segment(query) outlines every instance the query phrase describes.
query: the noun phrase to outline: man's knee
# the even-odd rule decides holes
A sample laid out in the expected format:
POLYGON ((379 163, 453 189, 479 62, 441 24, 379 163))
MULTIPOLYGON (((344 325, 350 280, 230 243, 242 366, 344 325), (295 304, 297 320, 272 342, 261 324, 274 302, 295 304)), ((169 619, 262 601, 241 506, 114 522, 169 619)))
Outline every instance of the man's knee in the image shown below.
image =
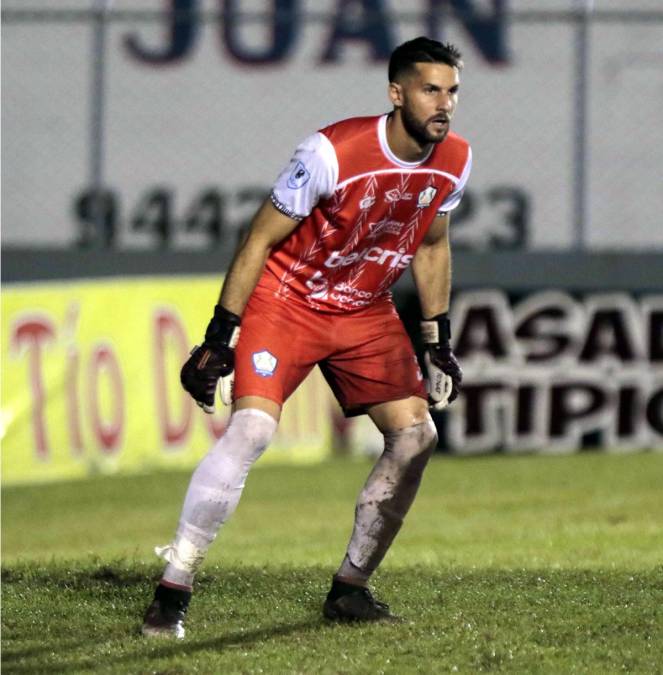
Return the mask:
POLYGON ((232 414, 225 435, 231 439, 261 451, 264 450, 271 441, 277 428, 277 421, 269 414, 261 410, 248 408, 236 411, 232 414))
POLYGON ((427 414, 425 421, 418 425, 417 425, 420 446, 424 451, 433 452, 437 446, 438 440, 438 432, 430 414, 427 414))
POLYGON ((423 422, 395 432, 385 433, 385 451, 390 453, 394 460, 401 464, 409 466, 412 470, 423 469, 437 446, 438 438, 437 430, 429 413, 423 422))
POLYGON ((273 417, 264 411, 246 408, 235 412, 231 415, 228 426, 223 435, 217 442, 209 454, 217 457, 222 461, 226 462, 235 460, 241 464, 251 464, 259 458, 271 441, 277 428, 277 422, 273 417))
POLYGON ((369 415, 380 431, 384 434, 406 429, 430 419, 427 401, 419 396, 412 396, 408 398, 390 401, 372 406, 367 410, 369 415))

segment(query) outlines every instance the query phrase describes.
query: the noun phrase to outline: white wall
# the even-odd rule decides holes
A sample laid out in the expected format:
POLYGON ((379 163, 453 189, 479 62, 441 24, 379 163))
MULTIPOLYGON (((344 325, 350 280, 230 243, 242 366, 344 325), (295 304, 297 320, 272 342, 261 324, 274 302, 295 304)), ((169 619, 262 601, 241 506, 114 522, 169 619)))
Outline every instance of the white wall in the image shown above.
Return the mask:
MULTIPOLYGON (((144 48, 153 51, 166 45, 164 26, 151 21, 114 20, 108 30, 105 123, 105 182, 116 194, 119 214, 116 244, 122 248, 152 246, 152 236, 131 230, 131 221, 153 189, 163 187, 171 199, 169 217, 173 248, 208 246, 206 236, 184 231, 184 222, 193 202, 210 186, 225 198, 224 216, 228 229, 237 228, 255 208, 256 198, 243 200, 239 192, 252 187, 267 188, 299 139, 329 121, 358 114, 376 114, 386 110, 386 63, 373 61, 367 43, 342 42, 336 63, 320 64, 330 33, 329 24, 303 24, 286 60, 268 66, 250 66, 233 61, 218 25, 206 22, 186 58, 169 65, 147 65, 127 50, 126 37, 133 34, 144 48)), ((504 32, 508 58, 502 65, 487 62, 458 20, 447 25, 443 37, 458 43, 465 55, 461 102, 455 128, 472 142, 475 160, 467 204, 473 211, 455 225, 455 244, 485 249, 496 236, 508 244, 513 238, 517 194, 526 198, 525 223, 529 248, 566 248, 574 242, 574 26, 549 20, 545 23, 513 23, 504 32)), ((3 244, 67 247, 78 239, 81 226, 72 210, 76 198, 88 185, 90 169, 90 114, 92 27, 81 20, 75 23, 6 22, 2 29, 3 106, 2 111, 3 244)), ((642 24, 602 23, 591 27, 587 241, 591 248, 663 248, 663 195, 659 177, 663 159, 663 133, 658 119, 663 108, 663 22, 642 24)), ((397 43, 427 31, 425 20, 389 25, 397 43)), ((513 9, 570 9, 575 2, 522 0, 510 3, 513 9)), ((154 0, 115 0, 114 9, 161 8, 167 3, 154 0)), ((240 32, 245 46, 261 46, 268 37, 259 25, 240 32)), ((429 5, 423 1, 392 0, 383 6, 416 14, 429 5)), ((3 8, 62 8, 57 0, 6 2, 3 8)), ((337 13, 341 1, 301 2, 304 10, 337 13)), ((257 0, 240 5, 250 11, 260 11, 271 4, 257 0)), ((595 9, 622 9, 622 2, 594 2, 595 9)), ((660 3, 641 0, 628 8, 660 9, 660 3)), ((89 8, 85 0, 70 1, 67 8, 89 8)), ((212 11, 220 4, 208 0, 200 5, 212 11)), ((489 11, 493 3, 475 2, 489 11)))

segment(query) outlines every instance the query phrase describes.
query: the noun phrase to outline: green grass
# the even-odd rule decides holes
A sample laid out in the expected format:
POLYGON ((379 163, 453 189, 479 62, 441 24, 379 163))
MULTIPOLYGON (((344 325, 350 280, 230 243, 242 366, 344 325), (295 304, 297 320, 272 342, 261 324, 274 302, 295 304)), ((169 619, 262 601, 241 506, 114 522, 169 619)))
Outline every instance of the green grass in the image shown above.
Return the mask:
POLYGON ((406 620, 398 625, 336 626, 323 623, 319 610, 332 573, 341 558, 350 532, 354 499, 370 467, 364 462, 336 462, 314 467, 262 467, 252 471, 240 508, 210 552, 189 614, 187 640, 179 643, 146 641, 137 636, 141 617, 161 568, 150 548, 170 540, 189 474, 163 474, 35 487, 10 488, 3 490, 3 561, 2 662, 3 672, 250 673, 415 673, 499 671, 517 673, 663 672, 663 454, 609 455, 589 453, 565 457, 488 457, 472 459, 437 459, 429 466, 422 489, 401 534, 373 582, 379 596, 406 620))

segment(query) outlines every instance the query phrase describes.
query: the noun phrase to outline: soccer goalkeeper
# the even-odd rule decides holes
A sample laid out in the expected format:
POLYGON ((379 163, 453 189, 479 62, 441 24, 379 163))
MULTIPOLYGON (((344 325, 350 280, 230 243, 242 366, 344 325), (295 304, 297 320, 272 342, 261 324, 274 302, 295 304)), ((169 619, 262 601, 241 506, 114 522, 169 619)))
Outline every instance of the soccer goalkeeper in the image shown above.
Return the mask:
POLYGON ((448 311, 450 291, 449 213, 459 204, 471 169, 471 150, 466 140, 448 130, 458 102, 461 56, 456 47, 421 37, 400 45, 390 56, 388 93, 393 109, 386 115, 348 119, 328 126, 303 140, 252 221, 247 239, 238 248, 201 346, 195 349, 181 371, 182 385, 206 412, 213 412, 216 392, 233 411, 226 431, 195 470, 188 488, 174 540, 156 551, 168 563, 143 621, 143 635, 181 637, 196 573, 219 529, 235 511, 250 468, 268 446, 276 430, 283 404, 316 364, 320 367, 346 415, 368 414, 384 436, 384 447, 357 500, 353 533, 322 608, 325 618, 341 621, 394 620, 388 606, 373 597, 367 584, 393 542, 413 501, 438 437, 428 407, 442 408, 457 398, 462 373, 450 346, 448 311), (423 378, 411 343, 393 305, 389 289, 407 267, 411 267, 421 307, 427 381, 423 378))

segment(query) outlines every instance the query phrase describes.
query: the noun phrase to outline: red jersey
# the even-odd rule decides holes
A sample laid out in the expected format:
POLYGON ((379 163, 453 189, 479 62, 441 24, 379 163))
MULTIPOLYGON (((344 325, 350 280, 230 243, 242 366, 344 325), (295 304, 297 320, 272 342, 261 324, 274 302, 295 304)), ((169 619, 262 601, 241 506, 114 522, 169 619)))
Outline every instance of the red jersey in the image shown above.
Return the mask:
POLYGON ((271 193, 272 203, 283 213, 301 221, 295 230, 271 251, 259 284, 284 299, 294 296, 316 309, 335 313, 355 310, 390 296, 389 289, 406 269, 435 217, 456 207, 460 200, 471 169, 471 151, 468 142, 451 131, 443 142, 433 145, 428 156, 419 162, 403 162, 390 151, 386 136, 387 115, 376 117, 351 118, 331 125, 304 140, 297 149, 289 165, 278 178, 271 193))

